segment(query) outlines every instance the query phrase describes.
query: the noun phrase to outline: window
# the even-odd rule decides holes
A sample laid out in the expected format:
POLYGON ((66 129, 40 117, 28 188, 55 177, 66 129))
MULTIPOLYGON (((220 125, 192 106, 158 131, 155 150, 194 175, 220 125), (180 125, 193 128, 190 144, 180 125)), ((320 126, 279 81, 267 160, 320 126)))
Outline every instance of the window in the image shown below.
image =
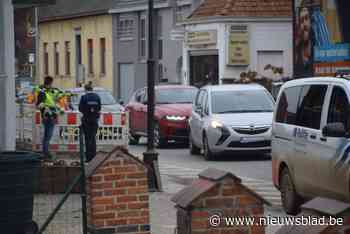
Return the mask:
POLYGON ((149 90, 145 89, 144 90, 141 97, 141 102, 144 103, 148 103, 148 91, 149 90))
POLYGON ((163 65, 160 63, 158 66, 158 70, 159 80, 160 82, 163 78, 163 65))
POLYGON ((298 107, 297 120, 297 125, 314 129, 320 129, 321 115, 325 96, 327 89, 327 85, 312 85, 310 86, 304 86, 301 92, 300 99, 298 107))
POLYGON ((158 59, 160 59, 160 61, 163 57, 163 45, 162 28, 162 16, 160 15, 158 15, 158 20, 157 24, 158 28, 157 30, 158 32, 158 59))
POLYGON ((203 97, 205 93, 205 92, 204 90, 200 90, 197 94, 195 101, 195 106, 197 107, 201 107, 203 103, 202 102, 203 97))
POLYGON ((49 60, 48 47, 48 43, 44 43, 43 46, 43 50, 44 54, 43 52, 44 69, 44 74, 47 75, 49 74, 49 63, 48 58, 49 60))
POLYGON ((140 57, 144 58, 146 55, 146 23, 145 18, 141 18, 140 21, 140 57))
POLYGON ((55 75, 59 75, 59 53, 58 42, 55 42, 54 45, 54 67, 55 75))
POLYGON ((167 89, 159 89, 155 91, 156 104, 162 104, 189 103, 193 103, 193 101, 195 97, 197 92, 197 88, 169 88, 167 89))
POLYGON ((334 123, 339 122, 343 123, 345 128, 348 129, 349 127, 349 120, 348 122, 349 114, 349 102, 346 93, 342 88, 338 87, 334 87, 331 98, 329 110, 328 114, 327 123, 334 123))
POLYGON ((134 21, 133 19, 124 18, 120 18, 119 21, 117 29, 118 38, 124 40, 131 40, 133 39, 134 21))
POLYGON ((93 74, 94 73, 93 64, 93 41, 92 39, 88 39, 88 72, 89 74, 93 74))
POLYGON ((262 90, 224 90, 220 91, 215 91, 211 93, 211 100, 212 112, 217 114, 232 113, 254 113, 273 112, 274 105, 272 99, 268 93, 268 91, 262 90))
POLYGON ((65 73, 66 75, 70 75, 71 71, 70 70, 70 43, 71 42, 67 41, 65 43, 65 73))
POLYGON ((105 38, 100 38, 100 73, 102 74, 106 74, 106 42, 105 38))
POLYGON ((203 109, 204 107, 203 112, 203 113, 207 115, 209 114, 207 106, 208 106, 208 95, 206 91, 203 98, 203 103, 202 101, 203 105, 203 109))
POLYGON ((158 59, 160 59, 160 61, 163 57, 163 42, 162 38, 159 38, 158 41, 158 59))
POLYGON ((142 97, 143 97, 145 93, 145 89, 141 89, 143 90, 138 91, 135 96, 135 101, 137 102, 141 102, 142 101, 142 97))
POLYGON ((281 95, 278 105, 276 116, 276 122, 291 124, 295 124, 296 120, 297 108, 298 101, 301 89, 301 86, 297 87, 293 87, 285 89, 281 95))

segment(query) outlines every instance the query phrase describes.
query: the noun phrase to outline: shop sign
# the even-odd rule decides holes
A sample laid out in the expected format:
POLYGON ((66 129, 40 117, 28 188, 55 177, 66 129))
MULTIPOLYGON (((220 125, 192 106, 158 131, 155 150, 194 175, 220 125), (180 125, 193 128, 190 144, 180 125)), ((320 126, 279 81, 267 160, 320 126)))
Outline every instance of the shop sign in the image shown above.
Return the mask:
POLYGON ((231 26, 230 28, 228 44, 228 60, 227 64, 229 65, 236 66, 244 66, 249 65, 250 60, 249 51, 249 36, 247 28, 247 26, 231 26))
POLYGON ((215 30, 209 30, 207 31, 197 31, 187 32, 187 36, 186 41, 187 41, 187 45, 192 46, 203 45, 216 44, 217 42, 217 31, 215 30))
POLYGON ((323 46, 315 46, 314 54, 315 60, 315 62, 330 62, 341 61, 350 60, 350 44, 344 43, 346 44, 339 44, 323 46))
POLYGON ((350 62, 348 61, 343 61, 341 62, 336 62, 320 63, 316 63, 314 64, 314 68, 315 76, 334 76, 337 72, 346 70, 350 70, 350 62))

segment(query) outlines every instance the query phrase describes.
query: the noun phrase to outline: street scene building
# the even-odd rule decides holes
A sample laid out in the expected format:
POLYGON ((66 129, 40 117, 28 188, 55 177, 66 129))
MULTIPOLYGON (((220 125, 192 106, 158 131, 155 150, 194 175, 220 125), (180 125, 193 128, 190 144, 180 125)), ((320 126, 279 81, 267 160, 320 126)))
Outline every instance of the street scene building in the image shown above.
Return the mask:
POLYGON ((186 36, 183 46, 183 82, 187 84, 199 86, 207 83, 218 84, 231 81, 235 79, 239 79, 242 72, 255 71, 261 76, 267 75, 264 69, 267 64, 283 68, 285 76, 291 76, 293 62, 292 58, 293 44, 291 40, 293 34, 292 25, 292 3, 289 1, 271 1, 267 2, 261 1, 231 1, 223 0, 219 1, 213 0, 205 0, 188 18, 184 23, 186 31, 186 36))
POLYGON ((83 7, 76 1, 58 0, 56 4, 51 6, 40 8, 39 15, 39 29, 40 37, 38 53, 40 66, 39 70, 41 79, 47 75, 54 77, 54 83, 56 86, 64 89, 76 87, 81 83, 85 83, 92 81, 94 85, 102 87, 112 92, 114 82, 113 57, 112 17, 108 12, 113 5, 114 1, 103 1, 102 5, 100 1, 92 0, 86 1, 83 7))
MULTIPOLYGON (((110 12, 113 16, 113 39, 114 51, 118 55, 114 57, 114 69, 119 79, 119 97, 127 102, 133 91, 146 85, 147 64, 146 61, 148 53, 147 46, 148 27, 147 12, 147 1, 124 0, 118 2, 110 12)), ((182 56, 181 52, 182 48, 183 30, 182 25, 177 25, 190 14, 192 5, 199 4, 190 0, 160 0, 155 2, 154 35, 154 58, 156 65, 154 77, 155 76, 156 83, 181 83, 182 56)))

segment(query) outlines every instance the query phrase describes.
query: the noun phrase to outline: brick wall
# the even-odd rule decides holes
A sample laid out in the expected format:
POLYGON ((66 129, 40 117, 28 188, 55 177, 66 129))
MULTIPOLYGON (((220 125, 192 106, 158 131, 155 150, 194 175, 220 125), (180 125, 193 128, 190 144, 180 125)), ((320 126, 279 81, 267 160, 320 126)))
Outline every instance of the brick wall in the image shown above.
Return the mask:
POLYGON ((148 187, 146 168, 141 163, 122 151, 117 151, 99 166, 87 180, 88 225, 93 229, 105 231, 103 233, 125 233, 150 234, 149 202, 148 187))
POLYGON ((264 226, 241 226, 229 227, 222 222, 220 226, 216 227, 210 226, 208 218, 215 214, 217 214, 222 217, 245 216, 261 216, 265 213, 262 204, 258 199, 243 188, 241 184, 237 184, 231 179, 225 179, 225 181, 217 185, 212 189, 201 195, 196 203, 195 201, 194 208, 191 213, 191 218, 192 234, 202 234, 207 233, 207 229, 212 230, 212 233, 219 234, 247 233, 254 234, 260 234, 264 233, 264 226))
POLYGON ((210 173, 205 178, 200 176, 192 185, 179 192, 172 200, 177 204, 178 212, 177 216, 178 222, 178 234, 234 234, 238 233, 261 234, 265 234, 265 227, 256 225, 226 226, 223 219, 219 225, 211 225, 209 219, 212 215, 217 215, 221 218, 226 217, 242 216, 256 217, 263 216, 264 213, 263 202, 261 198, 241 184, 240 179, 234 177, 231 173, 215 170, 211 171, 222 174, 221 178, 214 177, 210 178, 210 173), (186 225, 190 225, 189 229, 186 225))

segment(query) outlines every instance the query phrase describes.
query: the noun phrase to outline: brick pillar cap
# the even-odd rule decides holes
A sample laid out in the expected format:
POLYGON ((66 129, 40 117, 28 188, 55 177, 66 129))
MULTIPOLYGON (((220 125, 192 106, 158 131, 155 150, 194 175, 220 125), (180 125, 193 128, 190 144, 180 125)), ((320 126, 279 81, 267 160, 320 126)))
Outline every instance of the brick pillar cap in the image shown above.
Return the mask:
POLYGON ((191 185, 186 187, 181 190, 171 198, 171 202, 172 201, 177 204, 178 207, 186 208, 191 205, 191 203, 197 199, 200 195, 208 191, 213 188, 217 185, 217 182, 215 182, 203 179, 196 179, 191 185))
POLYGON ((133 160, 137 164, 145 168, 146 171, 146 167, 144 163, 136 157, 132 155, 128 152, 128 150, 121 146, 117 146, 111 151, 107 153, 108 152, 99 152, 89 163, 86 167, 86 178, 87 178, 91 177, 98 168, 111 157, 118 157, 125 156, 133 160))
POLYGON ((307 211, 307 210, 330 216, 343 216, 341 215, 347 212, 350 212, 350 204, 335 200, 326 198, 317 197, 313 199, 302 205, 301 210, 303 211, 307 211))
POLYGON ((208 168, 200 173, 198 176, 199 176, 199 178, 208 180, 213 181, 219 181, 226 177, 232 178, 235 182, 240 184, 241 183, 241 179, 233 174, 233 173, 217 169, 213 168, 208 168))

